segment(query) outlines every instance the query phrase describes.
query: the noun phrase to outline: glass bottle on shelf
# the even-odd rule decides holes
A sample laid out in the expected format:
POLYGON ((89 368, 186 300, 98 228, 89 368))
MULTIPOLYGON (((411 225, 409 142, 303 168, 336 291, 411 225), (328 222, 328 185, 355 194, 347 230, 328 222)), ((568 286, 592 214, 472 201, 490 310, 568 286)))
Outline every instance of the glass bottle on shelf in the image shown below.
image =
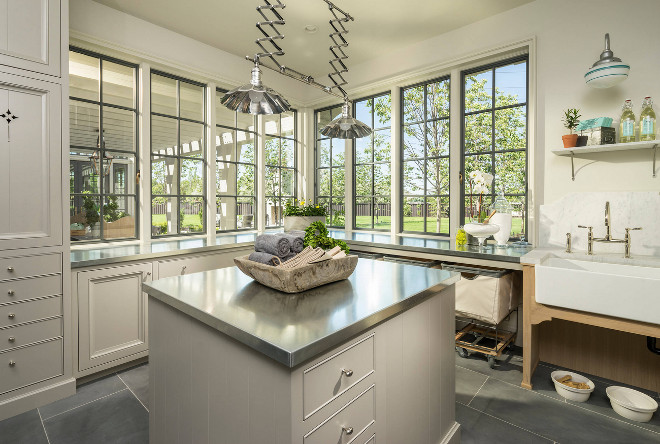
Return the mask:
POLYGON ((656 118, 651 97, 646 96, 642 104, 642 108, 640 116, 639 129, 640 137, 640 141, 648 141, 655 140, 656 118))
POLYGON ((636 141, 636 121, 635 116, 633 110, 633 106, 632 101, 629 99, 624 102, 622 109, 620 124, 620 143, 627 143, 636 141))
POLYGON ((491 212, 495 210, 495 214, 490 219, 489 223, 491 223, 499 226, 500 228, 499 232, 495 233, 493 236, 496 242, 497 246, 506 246, 510 236, 512 225, 512 218, 513 208, 512 206, 505 197, 502 190, 491 207, 491 212))

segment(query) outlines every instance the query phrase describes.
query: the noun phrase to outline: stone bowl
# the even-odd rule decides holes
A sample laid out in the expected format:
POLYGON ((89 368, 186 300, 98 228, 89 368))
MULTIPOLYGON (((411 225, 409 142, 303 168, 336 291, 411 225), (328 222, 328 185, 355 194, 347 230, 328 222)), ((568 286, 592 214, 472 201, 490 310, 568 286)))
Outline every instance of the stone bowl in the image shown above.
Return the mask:
POLYGON ((265 286, 287 293, 299 293, 316 287, 348 278, 354 272, 359 258, 355 255, 351 255, 338 259, 333 259, 292 269, 285 269, 250 261, 247 255, 234 258, 235 265, 245 274, 265 286))

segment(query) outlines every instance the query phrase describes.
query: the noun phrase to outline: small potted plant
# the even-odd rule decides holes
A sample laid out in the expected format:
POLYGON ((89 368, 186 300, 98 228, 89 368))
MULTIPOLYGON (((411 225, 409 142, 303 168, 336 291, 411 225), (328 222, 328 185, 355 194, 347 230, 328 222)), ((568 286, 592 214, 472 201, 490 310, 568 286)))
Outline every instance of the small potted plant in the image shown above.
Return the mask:
POLYGON ((313 223, 319 221, 324 222, 327 214, 325 207, 309 202, 306 206, 304 200, 300 201, 291 200, 287 202, 283 214, 284 218, 283 219, 284 231, 287 232, 296 230, 299 231, 303 231, 313 223))
POLYGON ((564 135, 562 137, 564 148, 571 148, 576 147, 578 139, 578 134, 573 134, 573 130, 578 126, 579 120, 581 116, 578 109, 567 109, 564 113, 564 117, 561 119, 564 125, 570 132, 570 134, 564 135))

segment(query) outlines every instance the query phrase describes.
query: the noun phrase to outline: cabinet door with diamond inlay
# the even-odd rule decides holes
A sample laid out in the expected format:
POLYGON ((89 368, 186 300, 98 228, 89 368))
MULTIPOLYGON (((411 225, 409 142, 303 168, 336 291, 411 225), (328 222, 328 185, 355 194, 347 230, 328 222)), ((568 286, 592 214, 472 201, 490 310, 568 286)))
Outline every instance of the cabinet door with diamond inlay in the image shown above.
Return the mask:
POLYGON ((61 188, 62 180, 61 121, 61 92, 59 85, 7 74, 0 74, 0 249, 11 249, 62 245, 62 218, 63 204, 61 188))

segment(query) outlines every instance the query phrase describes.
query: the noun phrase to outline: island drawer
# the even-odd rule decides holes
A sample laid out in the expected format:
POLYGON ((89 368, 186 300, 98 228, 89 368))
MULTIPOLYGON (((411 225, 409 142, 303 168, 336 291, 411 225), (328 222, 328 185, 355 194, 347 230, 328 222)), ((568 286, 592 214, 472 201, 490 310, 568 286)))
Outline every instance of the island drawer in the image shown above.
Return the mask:
POLYGON ((303 373, 303 409, 304 419, 308 418, 321 408, 342 394, 374 372, 374 334, 352 344, 322 361, 307 369, 303 373))
POLYGON ((59 253, 52 254, 14 257, 8 258, 0 258, 0 280, 34 276, 48 274, 62 273, 62 264, 61 257, 59 253))
POLYGON ((55 318, 42 321, 21 325, 0 330, 0 351, 8 350, 12 348, 24 346, 33 343, 62 336, 62 323, 61 318, 55 318))
POLYGON ((5 281, 0 282, 0 304, 45 296, 56 295, 62 293, 61 286, 61 275, 50 275, 45 276, 5 281))
POLYGON ((31 346, 0 353, 0 394, 48 379, 59 376, 63 373, 62 339, 55 340, 31 346))
POLYGON ((365 391, 352 400, 329 418, 307 434, 304 438, 304 444, 349 443, 375 422, 375 387, 373 384, 365 391), (339 441, 336 437, 340 437, 339 441))
POLYGON ((61 315, 62 313, 62 306, 61 296, 54 297, 0 306, 0 327, 15 325, 38 320, 61 315))

